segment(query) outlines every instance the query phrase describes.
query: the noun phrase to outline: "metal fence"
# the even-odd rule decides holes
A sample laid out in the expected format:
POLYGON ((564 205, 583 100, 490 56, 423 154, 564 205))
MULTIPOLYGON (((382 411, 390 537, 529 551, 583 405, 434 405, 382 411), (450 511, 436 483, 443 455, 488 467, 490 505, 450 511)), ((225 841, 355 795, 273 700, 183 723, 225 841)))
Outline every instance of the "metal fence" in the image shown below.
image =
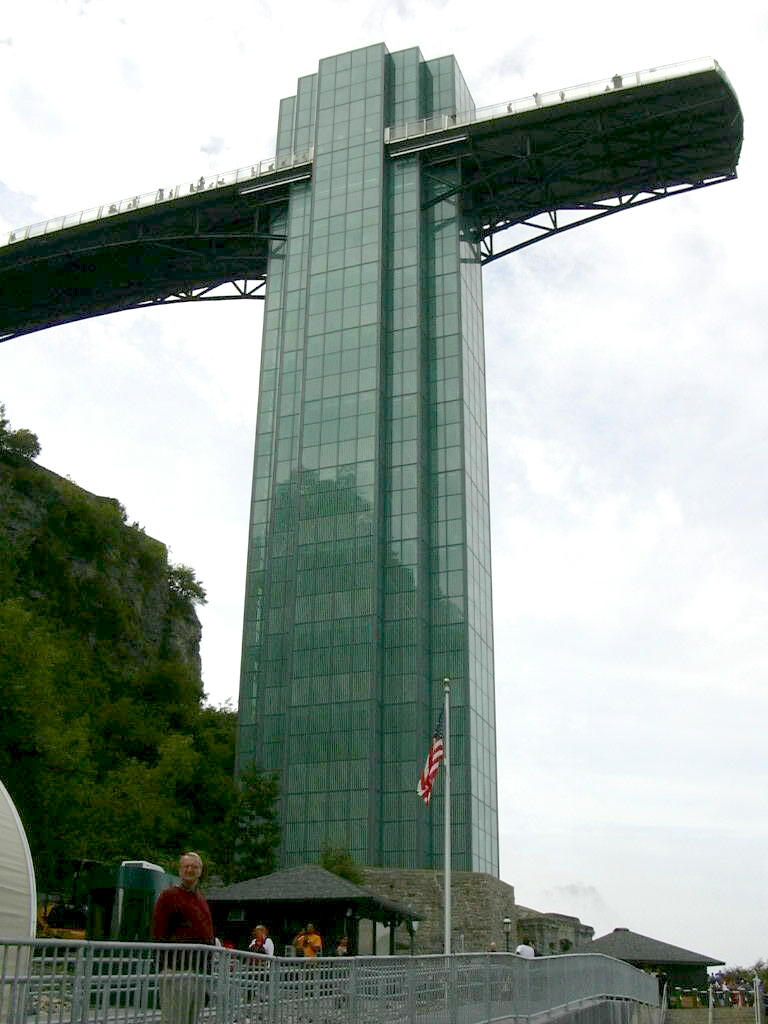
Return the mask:
POLYGON ((673 987, 668 992, 668 1005, 670 1009, 708 1009, 708 1020, 710 1024, 716 1019, 728 1019, 730 1008, 751 1011, 754 1016, 755 1024, 764 1024, 768 1007, 768 998, 759 977, 755 975, 752 979, 730 988, 714 984, 705 989, 673 987))
POLYGON ((659 999, 656 980, 624 963, 598 954, 568 955, 528 960, 503 953, 413 957, 366 957, 302 959, 265 958, 244 952, 210 947, 46 940, 23 943, 0 940, 0 1023, 7 1024, 143 1024, 161 1020, 161 1007, 176 1009, 176 1019, 194 1020, 197 1013, 201 1024, 297 1024, 309 1021, 327 1024, 484 1024, 488 1022, 543 1020, 566 1015, 580 1024, 657 1024, 659 999))

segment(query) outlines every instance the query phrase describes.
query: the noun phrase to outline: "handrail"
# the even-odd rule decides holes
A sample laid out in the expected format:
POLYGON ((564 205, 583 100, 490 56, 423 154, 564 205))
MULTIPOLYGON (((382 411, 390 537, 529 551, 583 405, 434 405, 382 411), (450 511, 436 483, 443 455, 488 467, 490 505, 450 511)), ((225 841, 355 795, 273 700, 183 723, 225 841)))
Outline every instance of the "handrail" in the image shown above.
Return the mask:
POLYGON ((115 216, 132 210, 154 206, 199 193, 261 178, 273 173, 312 163, 314 149, 310 147, 306 152, 272 157, 241 168, 208 176, 201 176, 196 182, 174 185, 167 189, 161 188, 71 214, 53 218, 10 231, 4 236, 0 236, 0 246, 5 246, 67 228, 115 216))
POLYGON ((721 68, 714 58, 706 57, 625 74, 617 74, 609 78, 541 93, 536 92, 524 97, 458 113, 454 115, 440 114, 385 129, 385 142, 392 143, 471 124, 592 97, 611 92, 714 70, 724 76, 721 68))
POLYGON ((531 1023, 565 1015, 567 1008, 622 1001, 636 1010, 630 1019, 647 1024, 655 1021, 658 998, 657 980, 621 961, 599 954, 571 954, 527 960, 513 954, 489 953, 417 956, 370 956, 312 959, 267 957, 239 950, 191 944, 182 945, 72 940, 0 940, 0 1019, 6 1024, 25 1024, 43 1019, 60 1023, 87 1020, 94 1024, 112 1024, 117 1017, 139 1024, 156 1024, 158 1002, 178 996, 209 1007, 207 1020, 221 1024, 258 1015, 267 1024, 278 1024, 279 1020, 331 1016, 339 1024, 355 1024, 362 1019, 388 1019, 410 1024, 426 1019, 460 1019, 466 1024, 483 1024, 512 1017, 531 1023), (45 1015, 50 1006, 59 1009, 55 1017, 45 1015))

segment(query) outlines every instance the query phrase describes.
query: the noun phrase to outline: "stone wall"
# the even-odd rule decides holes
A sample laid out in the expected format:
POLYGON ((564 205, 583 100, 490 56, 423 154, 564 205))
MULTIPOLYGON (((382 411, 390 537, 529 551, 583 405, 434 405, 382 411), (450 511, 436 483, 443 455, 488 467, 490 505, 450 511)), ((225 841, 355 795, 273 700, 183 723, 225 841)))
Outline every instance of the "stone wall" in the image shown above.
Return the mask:
MULTIPOLYGON (((454 951, 487 951, 493 941, 499 950, 504 950, 503 918, 508 917, 513 921, 511 943, 515 937, 514 925, 515 917, 514 887, 488 874, 466 872, 452 872, 452 930, 454 951)), ((415 938, 414 951, 419 954, 443 952, 443 874, 439 871, 418 869, 364 868, 364 885, 378 896, 411 906, 421 916, 415 938)), ((397 932, 396 951, 403 952, 410 949, 410 937, 402 926, 397 932)))
MULTIPOLYGON (((510 918, 509 950, 513 950, 524 937, 531 937, 538 952, 545 955, 566 952, 591 941, 595 930, 572 916, 539 912, 515 904, 514 887, 488 874, 468 872, 452 872, 452 945, 455 952, 487 952, 494 943, 498 951, 505 951, 504 917, 510 918)), ((418 954, 441 953, 444 947, 443 931, 444 927, 443 876, 441 871, 419 869, 363 868, 364 885, 378 896, 410 906, 421 916, 414 942, 414 952, 418 954)), ((411 943, 406 928, 402 925, 396 932, 396 953, 409 952, 411 943)), ((382 936, 376 948, 379 953, 388 952, 388 942, 382 936)))
POLYGON ((591 926, 585 925, 576 917, 554 913, 542 913, 520 905, 517 909, 517 930, 520 942, 528 938, 539 954, 544 955, 572 952, 590 943, 594 937, 594 930, 591 926))

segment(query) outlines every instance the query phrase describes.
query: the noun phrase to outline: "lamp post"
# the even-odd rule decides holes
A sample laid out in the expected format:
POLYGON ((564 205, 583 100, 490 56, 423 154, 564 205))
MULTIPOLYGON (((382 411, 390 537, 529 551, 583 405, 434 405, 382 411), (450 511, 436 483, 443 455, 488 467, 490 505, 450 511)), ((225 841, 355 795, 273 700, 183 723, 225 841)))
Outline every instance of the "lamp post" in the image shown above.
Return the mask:
POLYGON ((503 929, 505 937, 505 950, 508 954, 510 945, 510 936, 512 923, 510 918, 506 915, 503 920, 503 929))

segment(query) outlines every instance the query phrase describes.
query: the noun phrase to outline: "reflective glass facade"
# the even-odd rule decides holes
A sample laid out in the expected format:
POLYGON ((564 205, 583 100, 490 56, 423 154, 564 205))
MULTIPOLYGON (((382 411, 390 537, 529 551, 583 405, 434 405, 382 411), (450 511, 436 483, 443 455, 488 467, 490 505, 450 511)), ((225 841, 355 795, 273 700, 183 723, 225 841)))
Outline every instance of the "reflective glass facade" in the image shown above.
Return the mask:
POLYGON ((283 867, 316 860, 323 843, 347 847, 360 864, 434 868, 442 865, 442 778, 427 810, 414 791, 442 701, 442 677, 452 678, 452 867, 498 874, 490 554, 481 279, 478 251, 463 235, 459 201, 428 202, 461 179, 458 161, 427 163, 421 154, 389 158, 384 145, 384 126, 424 116, 469 110, 473 103, 453 57, 425 62, 417 48, 390 54, 382 44, 321 60, 317 74, 300 79, 296 95, 281 102, 277 153, 315 148, 311 181, 290 184, 285 202, 275 204, 265 314, 247 577, 237 763, 280 773, 283 867))

